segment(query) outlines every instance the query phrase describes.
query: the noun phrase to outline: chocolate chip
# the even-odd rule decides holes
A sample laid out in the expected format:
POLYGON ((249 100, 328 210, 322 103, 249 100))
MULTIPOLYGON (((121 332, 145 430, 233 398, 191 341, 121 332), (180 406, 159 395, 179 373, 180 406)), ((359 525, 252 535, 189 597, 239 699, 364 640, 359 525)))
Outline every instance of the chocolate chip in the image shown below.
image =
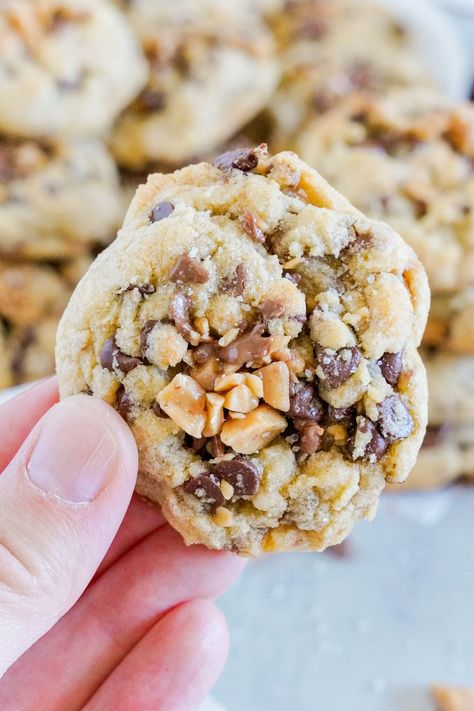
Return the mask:
POLYGON ((137 107, 145 111, 156 112, 164 109, 166 105, 166 93, 160 90, 149 89, 147 88, 142 91, 137 100, 137 107))
POLYGON ((258 157, 254 149, 236 149, 238 150, 228 151, 215 158, 213 162, 214 166, 222 170, 231 170, 232 168, 237 169, 243 172, 251 172, 258 164, 258 157))
POLYGON ((357 347, 347 348, 342 348, 336 351, 324 348, 317 343, 314 349, 317 360, 326 380, 332 388, 336 388, 346 381, 357 369, 361 361, 361 355, 360 351, 357 347))
POLYGON ((256 493, 259 487, 260 477, 258 470, 254 463, 247 458, 238 456, 231 460, 222 461, 215 466, 214 471, 219 478, 225 480, 233 486, 235 495, 240 496, 252 495, 256 493))
POLYGON ((386 352, 378 362, 383 376, 387 382, 393 387, 397 385, 403 366, 403 360, 401 352, 397 353, 392 353, 386 352))
POLYGON ((313 421, 309 420, 298 419, 294 420, 294 425, 299 434, 299 438, 298 443, 302 452, 306 454, 312 454, 319 450, 322 442, 321 436, 322 438, 323 431, 321 427, 313 421))
POLYGON ((413 420, 407 408, 398 395, 393 395, 386 398, 378 407, 379 417, 377 423, 382 434, 391 441, 405 438, 412 432, 414 425, 413 420))
POLYGON ((332 424, 341 422, 350 418, 354 412, 354 408, 350 406, 343 408, 335 408, 328 404, 327 411, 327 422, 332 424))
POLYGON ((289 416, 294 419, 310 420, 314 422, 319 422, 323 415, 323 407, 321 402, 316 395, 313 386, 309 384, 302 385, 301 383, 293 387, 290 397, 290 401, 289 416))
POLYGON ((182 254, 177 260, 169 275, 169 279, 174 283, 206 283, 209 279, 209 272, 200 262, 190 257, 189 254, 182 254))
POLYGON ((264 320, 266 321, 277 318, 283 315, 285 311, 285 306, 283 302, 276 300, 267 300, 258 307, 260 311, 264 320))
POLYGON ((191 324, 190 315, 191 302, 190 297, 179 291, 177 291, 172 297, 169 308, 169 313, 178 331, 185 339, 189 341, 195 332, 191 324))
POLYGON ((127 355, 120 351, 116 343, 114 338, 106 340, 100 355, 100 363, 103 368, 113 372, 115 368, 126 374, 143 363, 141 359, 127 355))
POLYGON ((247 210, 239 219, 246 234, 252 238, 255 241, 259 243, 265 243, 265 236, 262 230, 258 227, 257 220, 254 214, 247 210))
POLYGON ((219 479, 211 472, 207 473, 204 473, 190 479, 184 484, 183 488, 185 492, 193 495, 204 503, 217 506, 224 504, 225 500, 219 485, 219 479))
POLYGON ((161 202, 154 206, 149 216, 150 222, 157 222, 170 216, 174 210, 174 206, 172 203, 164 201, 166 202, 161 202))
POLYGON ((354 458, 356 444, 359 450, 359 442, 361 438, 365 443, 364 452, 358 451, 356 459, 362 458, 366 458, 372 461, 378 461, 385 453, 389 444, 387 440, 381 435, 376 426, 371 420, 363 416, 359 416, 357 419, 356 431, 349 437, 347 444, 347 450, 352 459, 354 458))
POLYGON ((239 263, 235 270, 235 274, 230 278, 224 280, 221 285, 221 290, 225 293, 229 294, 235 297, 241 296, 244 292, 246 284, 247 271, 243 263, 239 263))
POLYGON ((142 296, 149 295, 153 294, 155 291, 155 287, 149 283, 145 283, 140 285, 136 284, 130 284, 124 291, 131 291, 135 289, 139 291, 142 296))
POLYGON ((153 320, 147 320, 141 332, 140 338, 141 352, 143 356, 148 346, 148 337, 151 332, 158 322, 159 321, 153 320))
POLYGON ((207 448, 210 455, 215 459, 224 455, 226 450, 226 448, 224 444, 218 435, 211 437, 208 441, 207 448))
POLYGON ((201 344, 192 350, 192 355, 193 361, 196 365, 200 365, 206 363, 211 357, 215 356, 215 351, 216 349, 214 345, 209 343, 210 344, 201 344))
POLYGON ((161 408, 157 400, 153 400, 151 407, 152 410, 157 417, 164 419, 168 418, 168 416, 161 408))
POLYGON ((284 272, 283 276, 297 286, 299 285, 302 279, 301 275, 297 273, 293 272, 284 272))
POLYGON ((126 389, 121 385, 117 392, 116 396, 117 404, 117 408, 119 413, 125 421, 128 421, 130 414, 134 404, 132 400, 125 390, 126 389))
POLYGON ((227 346, 218 348, 218 355, 219 359, 225 362, 241 366, 248 362, 259 361, 268 354, 272 343, 272 338, 261 336, 265 329, 264 324, 258 324, 249 331, 239 336, 227 346))
POLYGON ((190 448, 193 452, 197 453, 201 451, 205 446, 207 441, 205 437, 197 438, 193 437, 191 443, 190 448))

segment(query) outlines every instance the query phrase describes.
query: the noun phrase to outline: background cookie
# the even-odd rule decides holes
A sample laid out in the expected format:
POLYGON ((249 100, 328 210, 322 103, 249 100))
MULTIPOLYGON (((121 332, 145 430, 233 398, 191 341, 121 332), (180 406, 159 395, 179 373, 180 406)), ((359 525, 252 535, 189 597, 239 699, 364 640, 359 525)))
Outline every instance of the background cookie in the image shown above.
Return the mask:
POLYGON ((142 45, 149 64, 149 77, 146 87, 117 123, 112 138, 112 148, 120 164, 137 169, 149 163, 181 164, 210 152, 233 135, 262 109, 274 89, 279 73, 273 37, 259 15, 244 5, 223 0, 181 0, 177 2, 156 2, 152 0, 133 0, 124 4, 128 19, 142 45))
POLYGON ((263 148, 225 153, 213 165, 202 163, 168 175, 153 175, 138 191, 118 238, 95 262, 78 287, 64 315, 58 334, 57 365, 62 396, 85 391, 111 402, 128 421, 137 439, 141 456, 138 491, 161 503, 171 523, 191 542, 253 554, 266 550, 325 547, 341 540, 358 518, 372 516, 385 479, 402 481, 413 464, 424 433, 426 395, 424 373, 416 350, 425 322, 428 300, 426 277, 412 250, 387 226, 367 220, 292 153, 269 157, 263 148))
POLYGON ((118 114, 143 86, 146 76, 146 64, 134 37, 123 16, 111 3, 99 0, 6 0, 0 14, 0 131, 14 135, 29 136, 102 134, 107 131, 118 114))
POLYGON ((407 30, 388 12, 377 3, 364 0, 292 0, 283 4, 280 12, 273 13, 271 20, 278 38, 282 57, 283 73, 280 85, 269 103, 267 118, 271 127, 270 144, 276 149, 291 147, 291 142, 308 121, 315 119, 349 95, 357 94, 380 95, 398 87, 410 86, 425 87, 432 85, 432 79, 407 30))
POLYGON ((108 242, 116 230, 123 216, 117 170, 111 157, 102 143, 95 139, 77 139, 73 141, 45 140, 40 141, 9 139, 0 136, 0 176, 2 180, 0 187, 0 254, 4 256, 40 260, 54 260, 71 258, 85 251, 91 244, 108 242))

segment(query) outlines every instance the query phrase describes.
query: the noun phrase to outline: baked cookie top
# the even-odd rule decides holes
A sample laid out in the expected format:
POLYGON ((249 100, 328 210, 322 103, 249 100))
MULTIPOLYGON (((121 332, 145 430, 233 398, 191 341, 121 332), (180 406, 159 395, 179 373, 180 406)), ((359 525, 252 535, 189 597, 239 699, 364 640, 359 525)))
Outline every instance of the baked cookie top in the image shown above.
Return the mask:
POLYGON ((227 0, 184 0, 161 2, 153 0, 127 0, 123 5, 130 23, 143 47, 149 66, 148 84, 119 120, 112 138, 112 148, 120 164, 136 169, 152 162, 177 166, 210 152, 233 135, 262 109, 275 87, 279 73, 273 37, 258 13, 241 3, 232 3, 227 0))
POLYGON ((0 17, 0 132, 24 136, 103 134, 108 130, 118 114, 143 86, 146 78, 146 64, 136 41, 122 14, 110 3, 103 0, 4 0, 0 17))
POLYGON ((386 220, 412 245, 426 268, 433 293, 443 293, 457 291, 474 285, 474 106, 467 103, 452 105, 442 96, 429 92, 406 90, 392 93, 383 99, 353 99, 315 120, 308 122, 294 142, 294 146, 309 163, 315 166, 360 209, 373 217, 386 220))
POLYGON ((270 101, 268 113, 272 129, 271 144, 276 149, 285 148, 307 120, 317 116, 338 104, 341 99, 353 94, 380 95, 394 88, 416 85, 421 87, 433 85, 433 81, 421 57, 408 30, 386 9, 368 0, 288 0, 272 16, 272 23, 279 42, 284 70, 279 88, 270 101))
POLYGON ((137 440, 141 456, 138 490, 161 503, 167 516, 187 541, 254 554, 270 550, 323 548, 343 539, 358 518, 372 515, 385 480, 403 481, 413 464, 424 433, 426 413, 426 387, 424 371, 416 351, 425 323, 429 299, 425 273, 411 248, 386 225, 366 219, 292 152, 269 156, 264 147, 226 153, 210 164, 204 162, 167 175, 152 175, 137 192, 116 241, 101 254, 76 289, 58 331, 57 366, 62 397, 82 391, 104 398, 128 420, 137 440))
POLYGON ((91 243, 106 243, 115 232, 123 216, 117 171, 114 162, 103 144, 98 139, 82 138, 71 141, 16 139, 0 137, 0 256, 43 260, 71 258, 86 250, 91 243))

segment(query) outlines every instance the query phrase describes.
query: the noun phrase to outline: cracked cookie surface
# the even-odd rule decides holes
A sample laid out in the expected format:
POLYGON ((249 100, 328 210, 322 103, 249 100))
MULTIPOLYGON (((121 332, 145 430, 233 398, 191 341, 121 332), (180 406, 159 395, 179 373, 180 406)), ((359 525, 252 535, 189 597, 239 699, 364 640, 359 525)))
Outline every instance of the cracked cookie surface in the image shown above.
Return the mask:
POLYGON ((269 156, 264 147, 223 154, 211 164, 202 163, 165 175, 153 174, 137 192, 116 241, 99 256, 77 288, 60 324, 57 347, 57 365, 62 397, 82 391, 99 396, 117 408, 133 429, 140 450, 139 492, 160 503, 171 522, 188 541, 250 554, 273 550, 322 549, 343 539, 357 519, 373 516, 385 480, 403 481, 412 467, 424 433, 426 414, 426 377, 416 349, 423 333, 429 299, 426 276, 413 251, 386 225, 366 219, 292 152, 269 156))
POLYGON ((0 131, 17 136, 94 135, 105 134, 118 114, 143 86, 146 76, 146 63, 124 17, 111 3, 100 0, 5 0, 0 15, 0 131))
POLYGON ((67 141, 23 139, 19 140, 0 137, 0 232, 2 236, 0 250, 2 256, 16 259, 53 260, 73 258, 86 251, 91 243, 107 243, 118 227, 123 215, 117 171, 111 156, 99 140, 85 138, 67 141))
POLYGON ((167 164, 175 167, 207 154, 234 135, 264 107, 278 81, 279 67, 272 35, 255 9, 225 0, 184 0, 160 3, 153 0, 126 0, 122 5, 148 60, 149 73, 146 87, 118 121, 112 137, 112 148, 119 163, 130 168, 138 169, 149 164, 167 164))

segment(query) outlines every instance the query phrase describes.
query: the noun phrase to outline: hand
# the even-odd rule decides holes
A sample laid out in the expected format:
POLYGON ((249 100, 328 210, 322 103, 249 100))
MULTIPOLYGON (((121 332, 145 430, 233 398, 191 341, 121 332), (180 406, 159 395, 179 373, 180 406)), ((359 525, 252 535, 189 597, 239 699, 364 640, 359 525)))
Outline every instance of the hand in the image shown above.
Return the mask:
POLYGON ((240 572, 243 562, 232 554, 212 552, 200 546, 185 547, 179 535, 164 522, 159 510, 133 495, 137 468, 137 451, 131 432, 114 410, 98 399, 79 394, 58 404, 55 380, 47 380, 0 407, 0 603, 0 677, 0 708, 6 711, 100 709, 176 711, 196 708, 216 679, 225 661, 227 642, 226 622, 209 600, 222 592, 240 572))

